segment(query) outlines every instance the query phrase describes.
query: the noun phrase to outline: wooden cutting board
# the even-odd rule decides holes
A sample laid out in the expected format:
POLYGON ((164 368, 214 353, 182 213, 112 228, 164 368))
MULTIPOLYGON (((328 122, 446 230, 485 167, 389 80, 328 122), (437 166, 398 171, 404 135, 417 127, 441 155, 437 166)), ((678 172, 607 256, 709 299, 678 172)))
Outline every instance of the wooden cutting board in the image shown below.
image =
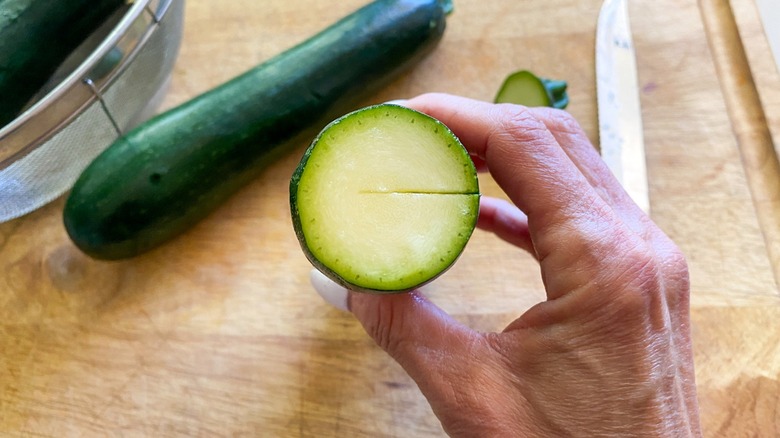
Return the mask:
MULTIPOLYGON (((70 244, 61 224, 62 199, 25 217, 0 225, 0 436, 205 436, 349 436, 434 437, 444 433, 411 379, 369 340, 353 318, 324 304, 308 285, 308 265, 292 232, 287 197, 288 180, 306 144, 302 143, 190 232, 159 249, 132 260, 111 263, 89 260, 70 244)), ((653 218, 686 252, 691 269, 693 329, 702 419, 706 436, 779 436, 780 425, 780 301, 766 242, 751 196, 740 150, 708 40, 699 6, 694 0, 632 0, 631 14, 638 61, 653 218)), ((442 45, 416 68, 364 103, 368 104, 438 90, 490 101, 506 74, 524 68, 570 82, 571 111, 594 142, 598 142, 593 51, 599 0, 558 0, 496 1, 457 0, 442 45)), ((363 4, 365 0, 324 1, 236 0, 217 2, 191 0, 187 3, 183 44, 163 108, 171 107, 290 47, 363 4)), ((544 296, 537 265, 529 256, 485 233, 477 232, 457 265, 426 290, 435 302, 462 321, 480 330, 499 330, 544 296)), ((734 0, 734 10, 768 123, 776 139, 780 128, 780 81, 751 0, 734 0)), ((486 195, 504 196, 487 175, 481 184, 486 195)))

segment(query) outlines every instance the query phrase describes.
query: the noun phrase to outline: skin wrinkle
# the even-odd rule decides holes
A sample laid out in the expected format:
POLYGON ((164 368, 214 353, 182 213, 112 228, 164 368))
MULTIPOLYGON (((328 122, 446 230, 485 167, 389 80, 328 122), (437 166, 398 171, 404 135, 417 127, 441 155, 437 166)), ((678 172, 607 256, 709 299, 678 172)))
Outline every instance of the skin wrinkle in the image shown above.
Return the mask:
MULTIPOLYGON (((454 354, 438 346, 431 347, 429 344, 431 339, 458 339, 460 338, 450 325, 441 325, 437 327, 424 327, 416 326, 409 329, 418 333, 418 336, 405 340, 404 345, 398 344, 398 348, 403 347, 406 349, 423 353, 416 355, 411 355, 411 357, 421 357, 425 359, 422 364, 410 364, 412 367, 421 368, 431 363, 446 364, 454 354)), ((428 305, 427 301, 414 291, 410 306, 423 307, 428 305)), ((403 323, 413 325, 416 323, 412 320, 405 320, 403 323)))
MULTIPOLYGON (((564 154, 557 153, 557 149, 550 146, 555 144, 554 136, 540 120, 527 108, 515 105, 497 105, 493 111, 499 113, 493 117, 498 121, 494 128, 486 135, 487 141, 483 152, 488 165, 492 162, 501 163, 503 167, 514 169, 513 173, 532 174, 541 180, 538 185, 546 188, 545 192, 538 195, 531 193, 526 196, 548 196, 552 193, 561 200, 561 204, 567 209, 581 198, 583 193, 589 193, 592 189, 581 175, 570 174, 566 169, 572 168, 570 159, 564 154), (495 152, 496 160, 490 160, 491 152, 495 152), (523 148, 523 154, 516 153, 517 148, 523 148), (566 173, 563 179, 560 173, 566 173), (565 158, 567 162, 561 162, 565 158)), ((533 216, 533 212, 527 209, 523 204, 522 199, 512 199, 528 216, 533 216)))
MULTIPOLYGON (((547 382, 551 382, 557 379, 555 368, 550 368, 547 364, 553 363, 570 364, 571 360, 567 360, 563 352, 551 357, 545 356, 542 363, 535 368, 528 368, 527 379, 530 383, 528 390, 524 392, 529 394, 531 403, 536 407, 535 411, 545 424, 552 425, 554 429, 562 432, 570 429, 571 425, 567 426, 564 424, 572 421, 559 414, 569 411, 577 412, 578 416, 587 417, 597 416, 599 412, 589 412, 598 405, 598 400, 591 400, 594 404, 588 403, 589 392, 580 389, 581 386, 585 388, 589 386, 587 374, 574 368, 568 367, 566 372, 573 381, 578 382, 576 386, 571 386, 566 394, 562 394, 555 391, 549 391, 539 390, 540 383, 543 388, 547 382), (547 410, 544 406, 561 406, 563 410, 547 410)), ((617 391, 622 391, 622 388, 612 388, 617 391)))
MULTIPOLYGON (((449 378, 442 383, 446 386, 443 392, 450 395, 445 397, 446 403, 454 405, 461 409, 466 409, 471 415, 467 418, 455 418, 451 420, 455 425, 447 432, 453 432, 459 421, 467 420, 468 423, 475 422, 479 424, 484 436, 497 436, 493 431, 502 429, 502 424, 514 418, 518 418, 519 412, 513 412, 508 415, 504 412, 507 404, 488 403, 492 395, 492 390, 504 387, 505 375, 496 375, 490 370, 499 368, 489 366, 494 360, 495 356, 491 355, 485 338, 477 337, 468 342, 467 354, 475 360, 467 361, 460 360, 454 361, 440 357, 436 360, 445 361, 441 365, 450 369, 449 378), (462 391, 465 386, 473 387, 475 391, 462 391), (490 407, 486 410, 481 407, 490 407)), ((436 351, 434 355, 441 356, 436 351)), ((503 424, 507 429, 509 424, 503 424)), ((519 425, 512 425, 513 429, 519 425)))
POLYGON ((577 167, 605 201, 615 201, 620 200, 617 195, 623 191, 615 191, 610 171, 603 163, 595 148, 577 140, 587 136, 570 113, 560 110, 549 108, 534 108, 533 110, 539 117, 577 167))
MULTIPOLYGON (((500 367, 487 367, 481 367, 472 374, 467 382, 477 390, 468 393, 469 397, 461 400, 468 406, 474 406, 470 410, 485 430, 485 436, 497 436, 495 431, 504 430, 518 430, 517 419, 522 417, 522 413, 510 403, 491 403, 495 389, 503 389, 512 384, 504 373, 496 374, 489 371, 500 367), (487 412, 481 408, 481 406, 487 407, 487 412), (490 435, 486 434, 491 431, 490 435)), ((490 363, 494 361, 495 356, 490 355, 479 359, 484 362, 490 363)), ((461 386, 460 393, 464 393, 461 386)), ((473 362, 479 363, 479 360, 473 362)))
MULTIPOLYGON (((375 323, 368 328, 371 337, 375 339, 380 347, 391 355, 398 351, 393 343, 390 334, 394 330, 402 329, 395 327, 398 321, 394 318, 395 310, 395 305, 389 305, 391 306, 375 307, 376 315, 374 319, 375 323)), ((396 339, 396 342, 403 342, 403 339, 396 339)))
MULTIPOLYGON (((583 284, 576 288, 570 291, 570 293, 554 300, 549 300, 538 303, 529 309, 506 327, 503 332, 510 333, 517 331, 539 329, 548 326, 554 326, 571 317, 571 309, 588 310, 590 307, 582 305, 582 297, 588 295, 588 289, 594 285, 593 284, 583 284)), ((510 343, 513 341, 518 342, 524 338, 521 332, 516 339, 507 339, 510 343)), ((515 338, 514 334, 511 338, 515 338)))
MULTIPOLYGON (((637 366, 641 367, 634 371, 639 375, 646 375, 650 376, 650 381, 646 390, 648 394, 656 394, 657 386, 667 386, 663 382, 674 382, 674 379, 668 379, 668 375, 674 369, 673 362, 669 356, 662 354, 655 357, 653 353, 668 351, 665 347, 668 347, 668 338, 665 339, 662 331, 656 334, 649 333, 645 335, 645 338, 650 340, 649 345, 643 347, 644 351, 650 352, 648 358, 642 359, 638 358, 637 366)), ((672 414, 669 412, 658 413, 660 419, 672 414)), ((663 406, 668 405, 660 401, 657 406, 663 406)), ((657 405, 650 405, 653 408, 657 405)), ((651 329, 646 327, 647 331, 651 329)))
MULTIPOLYGON (((580 363, 580 370, 576 375, 576 380, 585 388, 597 383, 610 370, 604 370, 600 365, 599 357, 603 357, 603 352, 594 353, 571 347, 559 354, 563 357, 559 359, 551 359, 558 363, 580 363)), ((629 380, 617 379, 619 383, 611 388, 608 388, 610 393, 619 398, 628 395, 632 396, 626 397, 626 401, 634 411, 653 411, 653 404, 651 399, 653 384, 638 385, 623 383, 629 380), (643 397, 638 394, 645 394, 643 397)), ((598 412, 598 401, 593 399, 593 405, 586 409, 591 411, 591 415, 599 416, 605 416, 605 413, 598 412)), ((568 397, 555 400, 555 404, 566 405, 570 403, 568 397)), ((584 407, 590 405, 586 403, 583 407, 582 400, 578 400, 578 403, 569 408, 580 410, 584 407)), ((617 417, 606 415, 619 425, 619 413, 617 417)), ((587 391, 583 391, 582 397, 588 397, 587 391)), ((624 358, 625 354, 611 353, 624 358)), ((546 380, 553 380, 556 376, 549 376, 546 380)), ((568 367, 568 373, 572 373, 572 368, 568 367)), ((539 404, 544 405, 544 400, 539 404)))

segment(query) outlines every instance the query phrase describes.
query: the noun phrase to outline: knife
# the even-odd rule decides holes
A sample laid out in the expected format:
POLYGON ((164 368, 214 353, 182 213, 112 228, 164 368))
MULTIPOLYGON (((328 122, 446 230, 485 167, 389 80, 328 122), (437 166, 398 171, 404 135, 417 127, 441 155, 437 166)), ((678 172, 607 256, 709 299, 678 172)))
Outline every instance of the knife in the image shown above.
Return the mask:
POLYGON ((643 132, 635 56, 630 27, 626 0, 604 0, 598 17, 595 47, 599 130, 601 155, 603 159, 636 204, 648 214, 650 209, 643 132))

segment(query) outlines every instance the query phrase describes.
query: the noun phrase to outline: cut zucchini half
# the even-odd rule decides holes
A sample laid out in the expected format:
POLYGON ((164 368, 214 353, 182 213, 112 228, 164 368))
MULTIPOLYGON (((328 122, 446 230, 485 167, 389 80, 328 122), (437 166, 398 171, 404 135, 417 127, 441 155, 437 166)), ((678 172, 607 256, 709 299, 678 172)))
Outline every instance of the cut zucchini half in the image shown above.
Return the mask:
POLYGON ((345 287, 357 291, 376 293, 405 292, 431 281, 449 268, 463 251, 476 225, 479 208, 479 189, 476 169, 469 155, 457 137, 441 122, 414 110, 393 104, 383 104, 368 107, 352 112, 330 123, 314 140, 304 155, 291 180, 290 199, 294 229, 304 252, 313 265, 331 279, 345 287))
POLYGON ((567 92, 567 82, 563 81, 543 78, 538 77, 528 70, 522 70, 510 74, 505 80, 499 90, 494 100, 495 103, 511 103, 523 105, 531 107, 543 107, 543 106, 563 109, 569 104, 569 98, 567 92))

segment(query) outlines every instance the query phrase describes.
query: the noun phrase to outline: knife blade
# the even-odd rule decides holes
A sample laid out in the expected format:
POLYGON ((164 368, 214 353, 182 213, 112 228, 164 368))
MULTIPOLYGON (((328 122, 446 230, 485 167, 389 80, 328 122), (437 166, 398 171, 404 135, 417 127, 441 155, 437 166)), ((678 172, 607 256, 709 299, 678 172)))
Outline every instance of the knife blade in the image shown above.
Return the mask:
POLYGON ((598 17, 595 47, 599 130, 601 155, 608 166, 635 203, 644 211, 648 213, 650 208, 643 131, 636 62, 626 0, 604 0, 598 17))

